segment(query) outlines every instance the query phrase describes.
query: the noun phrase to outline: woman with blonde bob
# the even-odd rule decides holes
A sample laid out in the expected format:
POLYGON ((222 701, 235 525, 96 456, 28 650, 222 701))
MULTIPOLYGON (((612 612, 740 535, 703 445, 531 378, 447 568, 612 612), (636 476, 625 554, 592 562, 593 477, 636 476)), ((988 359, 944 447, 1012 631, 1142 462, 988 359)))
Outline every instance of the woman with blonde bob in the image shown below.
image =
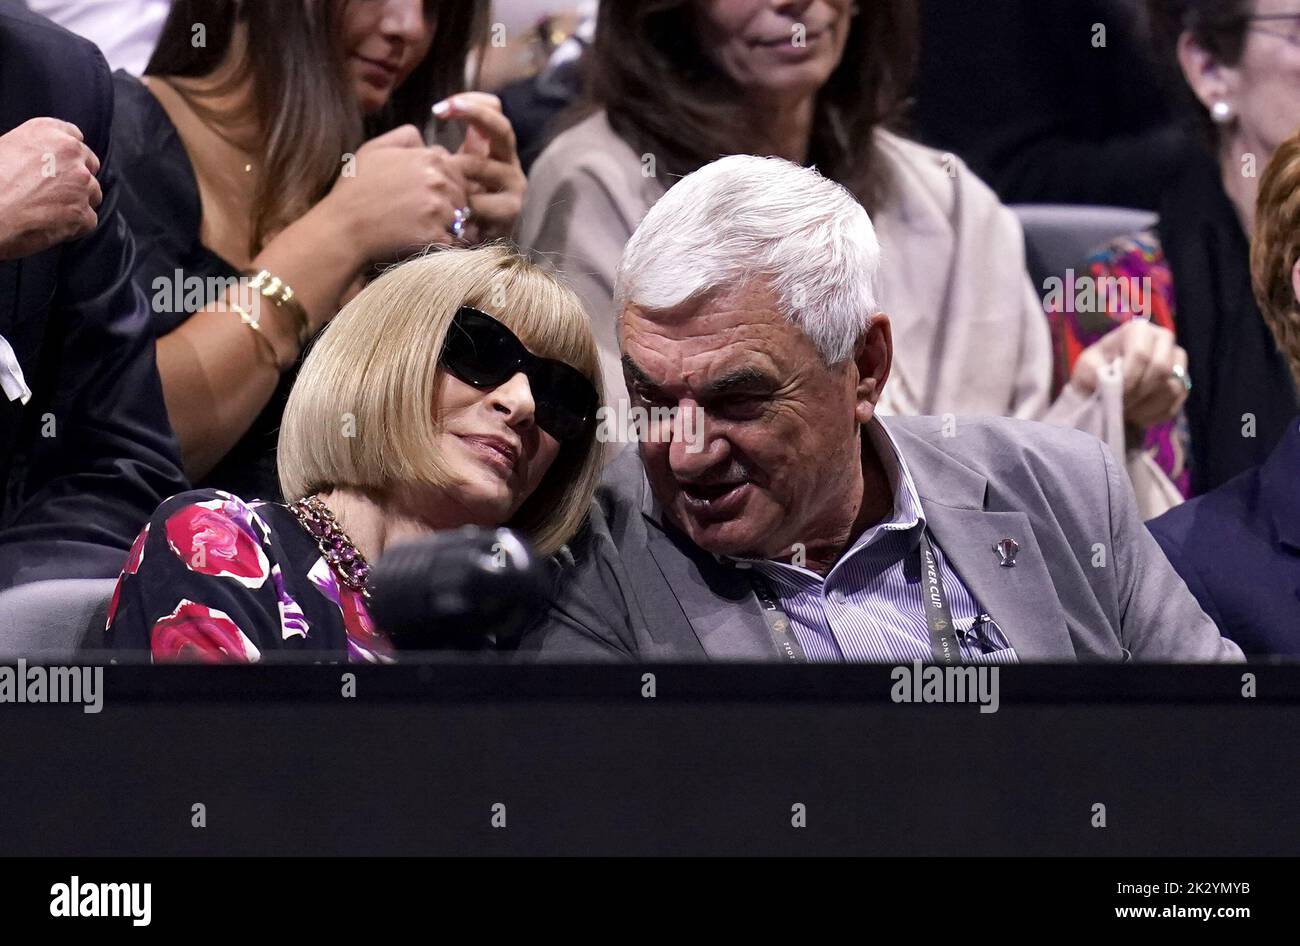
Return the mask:
POLYGON ((529 539, 543 556, 555 553, 579 530, 595 489, 601 464, 594 422, 601 395, 596 347, 578 298, 550 274, 501 246, 433 252, 387 271, 344 308, 313 345, 289 398, 279 438, 279 477, 286 504, 243 499, 221 490, 199 490, 172 497, 159 508, 133 545, 110 607, 106 637, 113 648, 149 649, 154 659, 257 661, 267 650, 330 652, 353 661, 386 660, 393 649, 367 612, 369 566, 389 545, 464 525, 510 526, 529 539))

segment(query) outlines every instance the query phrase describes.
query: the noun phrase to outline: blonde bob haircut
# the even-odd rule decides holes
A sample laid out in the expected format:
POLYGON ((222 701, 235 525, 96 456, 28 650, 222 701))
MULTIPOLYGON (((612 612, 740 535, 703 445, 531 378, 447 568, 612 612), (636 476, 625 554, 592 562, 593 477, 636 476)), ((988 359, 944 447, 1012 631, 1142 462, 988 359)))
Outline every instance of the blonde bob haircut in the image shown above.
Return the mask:
MULTIPOLYGON (((443 374, 439 358, 451 320, 461 305, 474 306, 503 322, 534 354, 563 361, 583 372, 602 393, 597 353, 588 318, 577 296, 550 273, 504 246, 435 250, 388 270, 348 303, 314 342, 287 400, 278 442, 279 481, 286 501, 342 486, 387 496, 396 486, 421 485, 450 490, 457 480, 435 447, 440 429, 437 401, 443 374)), ((507 525, 525 534, 542 555, 552 555, 578 532, 588 511, 603 466, 594 419, 582 439, 563 443, 551 468, 507 525)))

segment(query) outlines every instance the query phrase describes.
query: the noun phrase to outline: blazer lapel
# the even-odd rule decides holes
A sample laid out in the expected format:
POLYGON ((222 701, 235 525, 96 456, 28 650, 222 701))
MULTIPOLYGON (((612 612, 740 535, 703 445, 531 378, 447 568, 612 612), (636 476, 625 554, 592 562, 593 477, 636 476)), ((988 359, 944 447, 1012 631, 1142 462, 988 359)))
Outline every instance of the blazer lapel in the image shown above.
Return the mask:
POLYGON ((971 508, 952 508, 921 498, 929 527, 948 560, 982 608, 995 620, 1022 661, 1075 660, 1075 653, 1068 632, 1066 618, 1027 516, 1021 512, 995 512, 971 508), (1003 566, 993 546, 1003 538, 1011 538, 1020 546, 1011 567, 1003 566))
POLYGON ((710 660, 740 660, 771 661, 776 654, 752 588, 741 571, 721 565, 709 558, 706 562, 702 555, 690 555, 666 533, 652 528, 650 546, 652 554, 698 640, 710 660))
POLYGON ((699 549, 664 522, 661 511, 644 479, 642 490, 642 512, 647 521, 648 547, 666 583, 709 660, 737 660, 770 661, 777 655, 753 589, 742 571, 722 565, 709 554, 699 549))
MULTIPOLYGON (((1281 440, 1260 470, 1261 506, 1272 518, 1277 544, 1281 553, 1300 557, 1300 478, 1296 475, 1300 467, 1300 418, 1293 418, 1281 440)), ((1300 584, 1296 584, 1293 589, 1296 599, 1300 601, 1300 584)))
POLYGON ((1027 515, 1018 511, 992 511, 985 508, 989 482, 984 475, 964 465, 926 439, 943 437, 942 418, 920 418, 908 425, 887 425, 913 477, 928 525, 940 548, 982 608, 995 620, 1022 661, 1076 660, 1065 614, 1027 515), (1003 566, 994 545, 1004 538, 1013 539, 1019 547, 1012 567, 1003 566))

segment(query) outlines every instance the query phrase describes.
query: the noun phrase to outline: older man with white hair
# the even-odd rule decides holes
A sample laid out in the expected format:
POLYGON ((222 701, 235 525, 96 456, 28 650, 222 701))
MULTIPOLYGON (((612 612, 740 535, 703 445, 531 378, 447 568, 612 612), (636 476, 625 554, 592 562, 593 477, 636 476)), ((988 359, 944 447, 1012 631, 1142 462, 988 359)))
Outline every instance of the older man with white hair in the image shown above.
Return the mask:
POLYGON ((878 268, 888 265, 866 211, 846 190, 809 170, 776 158, 732 155, 683 178, 649 211, 624 251, 616 289, 623 368, 634 403, 656 418, 609 468, 586 534, 573 550, 576 564, 550 612, 522 643, 540 659, 738 660, 977 663, 1096 660, 1218 661, 1242 658, 1236 644, 1222 638, 1141 524, 1125 473, 1101 441, 1077 431, 1000 418, 880 418, 875 411, 893 359, 890 322, 878 303, 878 268))

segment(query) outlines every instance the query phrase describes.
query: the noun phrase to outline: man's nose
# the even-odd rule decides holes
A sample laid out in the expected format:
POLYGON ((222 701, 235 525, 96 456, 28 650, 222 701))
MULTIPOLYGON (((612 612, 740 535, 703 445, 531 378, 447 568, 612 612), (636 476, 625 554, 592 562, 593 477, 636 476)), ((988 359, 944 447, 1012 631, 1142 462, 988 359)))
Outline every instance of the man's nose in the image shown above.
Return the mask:
POLYGON ((678 416, 672 427, 672 437, 669 447, 669 466, 676 477, 689 480, 702 477, 710 469, 729 458, 730 446, 724 437, 708 437, 703 422, 703 413, 694 402, 684 401, 678 404, 678 416))

